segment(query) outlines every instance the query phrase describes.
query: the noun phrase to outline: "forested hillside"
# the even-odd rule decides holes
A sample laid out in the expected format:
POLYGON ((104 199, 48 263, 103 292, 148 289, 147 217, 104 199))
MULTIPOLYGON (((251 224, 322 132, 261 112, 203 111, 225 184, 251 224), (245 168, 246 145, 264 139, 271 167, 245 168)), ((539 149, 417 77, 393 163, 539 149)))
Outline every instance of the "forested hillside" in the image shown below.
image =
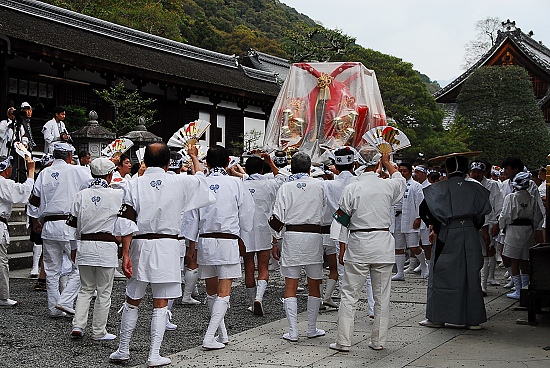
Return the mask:
POLYGON ((301 24, 315 25, 313 21, 277 0, 93 0, 44 0, 48 3, 108 21, 203 48, 227 54, 243 54, 251 48, 285 58, 289 57, 281 46, 284 42, 284 35, 286 30, 298 29, 301 24))

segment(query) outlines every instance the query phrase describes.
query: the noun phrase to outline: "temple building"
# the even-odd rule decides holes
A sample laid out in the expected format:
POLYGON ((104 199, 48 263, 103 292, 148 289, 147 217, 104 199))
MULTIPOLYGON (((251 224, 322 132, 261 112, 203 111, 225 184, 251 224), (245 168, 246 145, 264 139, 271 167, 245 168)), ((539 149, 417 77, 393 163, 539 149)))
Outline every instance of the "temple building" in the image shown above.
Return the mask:
POLYGON ((497 38, 493 47, 484 54, 482 58, 451 83, 434 94, 435 99, 446 110, 447 114, 444 123, 446 125, 453 121, 456 113, 456 99, 460 92, 463 82, 478 68, 483 66, 504 65, 516 65, 524 67, 527 71, 531 79, 535 96, 544 116, 546 123, 550 128, 550 50, 540 42, 533 39, 533 33, 525 34, 520 28, 516 28, 515 23, 509 20, 503 23, 504 31, 499 31, 497 38))
POLYGON ((0 0, 0 106, 5 112, 8 106, 19 107, 23 101, 33 105, 33 132, 40 149, 41 129, 46 121, 52 118, 51 111, 57 105, 74 105, 97 111, 101 121, 112 120, 115 111, 93 91, 102 90, 123 82, 128 91, 139 90, 144 98, 154 98, 155 120, 161 121, 147 129, 167 141, 172 134, 186 123, 199 118, 210 122, 211 126, 200 143, 207 147, 220 143, 231 149, 231 143, 241 141, 244 133, 252 129, 263 130, 279 91, 283 76, 278 75, 277 70, 285 71, 290 67, 285 60, 254 52, 243 58, 233 55, 225 55, 163 38, 80 14, 34 0, 0 0))

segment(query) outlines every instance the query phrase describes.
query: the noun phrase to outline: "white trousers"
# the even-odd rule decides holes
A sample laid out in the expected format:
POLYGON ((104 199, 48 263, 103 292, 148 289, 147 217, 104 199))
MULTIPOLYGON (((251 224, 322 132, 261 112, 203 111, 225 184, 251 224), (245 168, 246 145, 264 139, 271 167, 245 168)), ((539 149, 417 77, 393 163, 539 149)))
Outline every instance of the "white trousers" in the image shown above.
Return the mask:
POLYGON ((0 241, 0 299, 7 299, 10 297, 9 286, 9 260, 8 256, 7 249, 8 244, 4 236, 0 233, 1 238, 0 241))
POLYGON ((90 304, 95 290, 97 290, 97 296, 94 305, 92 327, 93 337, 102 337, 107 333, 106 327, 109 311, 111 304, 111 295, 114 277, 115 267, 101 267, 81 265, 79 268, 81 286, 76 303, 75 310, 75 315, 72 323, 74 327, 85 328, 87 323, 90 304))
POLYGON ((343 346, 351 346, 351 338, 353 334, 356 305, 359 295, 365 284, 367 274, 370 270, 373 293, 375 303, 374 310, 374 322, 371 334, 371 341, 374 346, 381 347, 386 343, 389 320, 390 290, 391 292, 391 277, 393 264, 368 264, 354 263, 347 261, 344 265, 344 276, 342 287, 341 301, 339 306, 338 321, 337 343, 343 346))
POLYGON ((69 241, 59 241, 43 239, 43 254, 44 268, 46 275, 46 282, 48 302, 48 308, 51 313, 56 311, 55 305, 59 304, 66 307, 73 308, 74 301, 80 288, 80 281, 78 269, 74 263, 72 263, 72 269, 68 275, 68 283, 61 294, 59 290, 59 276, 60 278, 63 262, 63 254, 66 253, 70 257, 71 250, 69 241))

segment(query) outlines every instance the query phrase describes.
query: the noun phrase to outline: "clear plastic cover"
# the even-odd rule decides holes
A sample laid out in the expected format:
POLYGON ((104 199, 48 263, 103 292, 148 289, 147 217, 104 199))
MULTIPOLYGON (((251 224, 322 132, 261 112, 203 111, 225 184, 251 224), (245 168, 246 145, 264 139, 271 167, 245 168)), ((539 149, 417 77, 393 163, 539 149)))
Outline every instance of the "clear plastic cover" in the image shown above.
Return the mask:
POLYGON ((361 137, 373 127, 386 125, 386 117, 378 85, 374 71, 368 69, 358 62, 300 63, 293 64, 274 105, 268 124, 264 141, 266 148, 286 150, 289 155, 298 150, 308 153, 315 163, 326 150, 348 145, 359 149, 368 142, 361 137))

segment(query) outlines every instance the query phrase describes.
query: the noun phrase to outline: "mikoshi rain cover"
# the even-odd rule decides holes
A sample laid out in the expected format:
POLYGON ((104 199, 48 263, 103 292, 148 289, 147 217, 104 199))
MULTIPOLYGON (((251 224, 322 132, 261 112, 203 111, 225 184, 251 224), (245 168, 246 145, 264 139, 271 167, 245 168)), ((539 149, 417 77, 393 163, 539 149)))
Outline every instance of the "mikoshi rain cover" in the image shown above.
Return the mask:
POLYGON ((386 125, 386 117, 375 73, 358 62, 333 62, 329 63, 297 63, 292 65, 272 110, 266 131, 264 145, 268 148, 285 150, 289 155, 298 150, 306 152, 312 157, 312 161, 316 162, 325 150, 349 145, 359 149, 368 143, 361 137, 373 127, 386 125))

